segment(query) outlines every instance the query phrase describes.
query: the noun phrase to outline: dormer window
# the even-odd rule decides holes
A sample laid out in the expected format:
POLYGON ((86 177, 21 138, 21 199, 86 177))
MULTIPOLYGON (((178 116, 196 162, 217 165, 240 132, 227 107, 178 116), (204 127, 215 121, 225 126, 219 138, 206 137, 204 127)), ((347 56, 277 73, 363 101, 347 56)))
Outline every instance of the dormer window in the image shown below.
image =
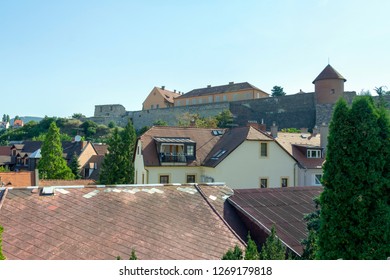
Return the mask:
POLYGON ((156 141, 158 154, 160 159, 160 163, 164 165, 176 163, 186 164, 187 161, 194 160, 196 156, 195 151, 196 143, 192 140, 188 138, 159 137, 155 137, 154 140, 156 141))
POLYGON ((321 158, 321 150, 313 149, 308 149, 307 152, 307 158, 321 158))

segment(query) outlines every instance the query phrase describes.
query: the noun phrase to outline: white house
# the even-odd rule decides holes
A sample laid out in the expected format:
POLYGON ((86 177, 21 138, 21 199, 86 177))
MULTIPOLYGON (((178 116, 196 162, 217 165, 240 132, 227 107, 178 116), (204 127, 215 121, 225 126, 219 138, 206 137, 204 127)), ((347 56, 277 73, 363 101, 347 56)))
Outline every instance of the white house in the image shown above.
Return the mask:
POLYGON ((298 174, 297 161, 282 146, 266 133, 250 126, 228 129, 210 129, 187 127, 153 127, 140 137, 137 141, 134 159, 135 171, 135 183, 183 183, 206 182, 224 182, 232 188, 257 188, 262 187, 266 188, 296 186, 298 182, 298 174))

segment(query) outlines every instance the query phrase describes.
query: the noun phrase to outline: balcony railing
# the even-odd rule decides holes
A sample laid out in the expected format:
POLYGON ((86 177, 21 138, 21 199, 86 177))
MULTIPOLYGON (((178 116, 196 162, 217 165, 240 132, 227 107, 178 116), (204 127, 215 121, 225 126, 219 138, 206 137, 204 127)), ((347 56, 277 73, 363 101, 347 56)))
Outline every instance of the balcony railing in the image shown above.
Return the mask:
POLYGON ((164 153, 160 153, 160 162, 170 163, 173 162, 186 163, 187 161, 187 159, 185 155, 183 154, 178 154, 164 153))

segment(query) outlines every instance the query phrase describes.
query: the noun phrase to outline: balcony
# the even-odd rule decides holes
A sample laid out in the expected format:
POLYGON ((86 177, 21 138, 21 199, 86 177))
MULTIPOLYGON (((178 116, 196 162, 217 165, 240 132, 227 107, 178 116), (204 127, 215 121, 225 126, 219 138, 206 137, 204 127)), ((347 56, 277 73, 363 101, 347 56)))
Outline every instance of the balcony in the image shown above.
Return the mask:
POLYGON ((186 165, 187 161, 186 155, 182 154, 164 153, 160 153, 160 161, 161 165, 186 165))

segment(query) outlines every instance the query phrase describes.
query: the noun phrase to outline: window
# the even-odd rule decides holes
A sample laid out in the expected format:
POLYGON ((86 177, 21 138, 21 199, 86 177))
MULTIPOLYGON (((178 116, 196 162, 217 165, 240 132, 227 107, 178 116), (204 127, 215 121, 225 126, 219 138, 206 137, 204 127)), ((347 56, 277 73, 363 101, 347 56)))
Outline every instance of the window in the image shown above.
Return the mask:
POLYGON ((314 174, 314 185, 322 185, 322 174, 314 174))
POLYGON ((159 180, 161 184, 169 184, 169 175, 160 175, 160 180, 159 180))
POLYGON ((189 99, 186 100, 186 104, 188 107, 189 103, 189 99))
POLYGON ((307 152, 307 158, 321 158, 321 150, 316 150, 308 149, 307 152))
POLYGON ((268 157, 268 143, 263 143, 265 142, 261 143, 260 144, 260 157, 268 157))
POLYGON ((188 145, 190 146, 187 146, 186 152, 187 150, 187 156, 194 156, 194 146, 192 145, 188 145))
POLYGON ((220 96, 215 96, 215 102, 220 102, 220 96))
POLYGON ((142 173, 142 184, 146 183, 145 182, 145 175, 146 174, 142 173))
POLYGON ((157 104, 156 107, 157 110, 159 108, 159 104, 157 104))
POLYGON ((268 179, 266 178, 261 178, 260 181, 260 188, 268 188, 268 179))
POLYGON ((181 103, 179 99, 177 102, 177 106, 181 106, 181 103))
POLYGON ((213 97, 211 96, 208 97, 208 102, 211 103, 213 102, 213 97))
POLYGON ((227 95, 223 95, 223 101, 227 101, 227 95))
POLYGON ((281 180, 281 187, 288 187, 288 178, 286 177, 282 177, 281 180))
POLYGON ((154 109, 154 105, 151 105, 151 109, 154 109))
POLYGON ((138 146, 137 149, 137 153, 139 156, 140 152, 140 146, 138 146))
POLYGON ((190 174, 188 175, 187 176, 186 182, 189 183, 195 183, 196 181, 196 175, 190 174))
POLYGON ((233 94, 233 101, 237 101, 238 99, 238 94, 233 94))
POLYGON ((192 99, 192 104, 195 105, 196 103, 196 99, 194 99, 196 98, 192 99))

